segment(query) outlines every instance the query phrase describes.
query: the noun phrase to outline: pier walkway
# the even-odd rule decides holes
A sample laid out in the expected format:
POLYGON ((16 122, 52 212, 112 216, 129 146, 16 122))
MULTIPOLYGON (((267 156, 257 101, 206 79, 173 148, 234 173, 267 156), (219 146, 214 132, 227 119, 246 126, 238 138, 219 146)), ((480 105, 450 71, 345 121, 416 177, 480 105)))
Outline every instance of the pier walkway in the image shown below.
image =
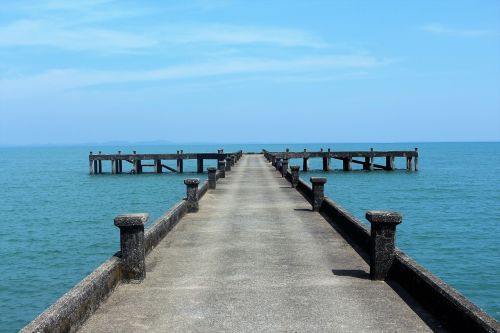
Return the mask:
POLYGON ((223 179, 217 181, 217 188, 208 192, 200 202, 199 211, 185 216, 146 258, 147 278, 140 284, 121 284, 79 330, 83 332, 114 332, 265 331, 352 331, 429 331, 439 329, 431 315, 421 308, 397 285, 368 279, 369 266, 347 242, 328 223, 319 213, 311 211, 311 205, 259 155, 243 155, 237 166, 223 179))

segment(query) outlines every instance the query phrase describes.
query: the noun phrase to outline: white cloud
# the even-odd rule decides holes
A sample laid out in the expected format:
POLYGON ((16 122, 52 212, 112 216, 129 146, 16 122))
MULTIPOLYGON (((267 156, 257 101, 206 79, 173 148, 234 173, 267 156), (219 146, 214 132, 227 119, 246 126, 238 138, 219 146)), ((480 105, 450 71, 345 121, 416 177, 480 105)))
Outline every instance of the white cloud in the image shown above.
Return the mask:
POLYGON ((434 24, 429 24, 419 27, 420 30, 435 34, 442 35, 461 37, 478 37, 490 35, 494 34, 494 32, 490 30, 472 29, 463 29, 451 28, 441 24, 433 23, 434 24))
POLYGON ((25 46, 45 46, 73 50, 100 50, 114 52, 120 52, 126 50, 140 49, 154 46, 158 41, 144 36, 112 30, 91 28, 73 28, 61 26, 46 21, 25 20, 18 21, 6 26, 0 27, 0 47, 25 46))
POLYGON ((0 27, 0 47, 28 46, 43 46, 69 50, 93 50, 111 53, 116 53, 141 49, 145 51, 152 48, 173 45, 194 44, 203 43, 219 45, 268 44, 283 47, 327 48, 329 45, 317 36, 300 30, 270 27, 260 27, 214 24, 196 25, 170 25, 150 27, 142 29, 146 33, 137 33, 132 31, 98 28, 91 25, 76 25, 72 23, 43 20, 20 20, 0 27))
POLYGON ((316 48, 324 48, 330 46, 319 37, 307 32, 301 30, 270 27, 260 27, 212 24, 201 26, 184 26, 169 28, 165 29, 171 31, 171 37, 166 39, 165 42, 188 43, 205 42, 219 44, 237 45, 238 44, 254 44, 258 43, 271 44, 288 47, 294 46, 316 48))
POLYGON ((309 57, 286 60, 278 59, 239 59, 162 68, 156 70, 142 71, 84 71, 75 69, 52 70, 37 75, 5 79, 0 79, 0 98, 12 98, 52 94, 67 90, 99 85, 108 85, 124 83, 155 81, 165 81, 183 79, 192 79, 204 77, 212 77, 237 74, 241 75, 250 74, 267 74, 282 73, 291 74, 304 73, 309 74, 315 71, 329 71, 355 69, 367 69, 388 64, 391 60, 383 60, 364 55, 339 55, 335 56, 309 57))

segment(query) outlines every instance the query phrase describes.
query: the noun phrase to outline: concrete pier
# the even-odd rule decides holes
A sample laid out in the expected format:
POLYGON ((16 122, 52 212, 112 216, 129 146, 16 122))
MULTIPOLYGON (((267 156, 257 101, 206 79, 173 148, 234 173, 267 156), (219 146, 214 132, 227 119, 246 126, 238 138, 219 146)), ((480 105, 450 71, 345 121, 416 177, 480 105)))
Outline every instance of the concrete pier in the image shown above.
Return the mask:
POLYGON ((153 167, 152 172, 157 174, 162 173, 166 170, 177 173, 184 173, 184 160, 196 160, 196 173, 204 173, 204 160, 211 160, 220 161, 229 158, 231 162, 230 165, 234 165, 242 155, 242 151, 228 153, 224 153, 222 149, 215 153, 186 153, 182 150, 179 150, 175 153, 153 154, 138 154, 135 150, 130 154, 125 154, 120 151, 116 154, 101 154, 100 150, 98 154, 89 153, 89 172, 91 175, 104 173, 102 166, 102 161, 111 161, 111 166, 110 170, 111 174, 120 174, 126 172, 134 174, 141 174, 145 172, 143 167, 153 167), (132 166, 130 171, 123 171, 123 162, 129 163, 132 166), (169 160, 176 161, 176 166, 172 167, 162 163, 169 160))
POLYGON ((391 171, 395 170, 395 158, 401 157, 406 159, 406 169, 410 171, 412 170, 417 171, 419 167, 418 162, 419 155, 418 148, 406 151, 377 151, 372 148, 368 151, 334 151, 329 148, 326 152, 322 149, 319 151, 307 151, 305 148, 303 152, 292 152, 288 151, 282 152, 270 152, 263 149, 263 153, 272 160, 285 157, 289 159, 303 159, 303 164, 302 171, 309 171, 309 160, 312 158, 322 158, 322 171, 328 171, 332 169, 331 159, 342 160, 342 171, 353 171, 352 164, 362 165, 362 170, 370 171, 377 170, 384 170, 391 171), (376 164, 376 158, 385 158, 385 164, 376 164))
POLYGON ((187 214, 146 257, 147 278, 140 284, 121 284, 85 323, 80 332, 179 332, 198 331, 251 332, 255 331, 278 332, 344 331, 355 332, 417 331, 423 332, 441 329, 432 315, 422 308, 397 284, 369 280, 369 265, 326 220, 321 214, 311 211, 310 204, 260 155, 244 155, 239 162, 199 203, 199 212, 187 214))

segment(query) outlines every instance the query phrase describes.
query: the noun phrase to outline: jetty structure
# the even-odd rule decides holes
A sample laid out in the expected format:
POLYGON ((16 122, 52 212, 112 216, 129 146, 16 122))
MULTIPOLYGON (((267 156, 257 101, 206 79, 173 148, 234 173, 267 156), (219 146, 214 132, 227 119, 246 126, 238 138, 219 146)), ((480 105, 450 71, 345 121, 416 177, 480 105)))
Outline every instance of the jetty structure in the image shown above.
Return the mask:
MULTIPOLYGON (((184 160, 197 160, 197 173, 204 173, 204 160, 215 160, 219 161, 241 157, 242 151, 231 153, 226 153, 221 149, 216 153, 186 153, 182 150, 178 150, 175 154, 170 153, 156 154, 137 154, 137 151, 133 151, 132 154, 124 154, 120 151, 115 154, 101 154, 101 152, 94 154, 90 151, 89 160, 90 174, 103 174, 103 161, 110 161, 112 174, 119 174, 123 173, 123 162, 130 163, 132 167, 131 173, 140 174, 144 172, 143 167, 153 167, 153 173, 162 173, 164 169, 173 172, 180 173, 184 173, 184 160), (175 160, 177 164, 175 168, 168 166, 162 162, 168 160, 175 160), (149 161, 149 163, 144 163, 144 161, 149 161)), ((235 162, 231 160, 229 161, 232 165, 235 162)))
POLYGON ((138 332, 235 331, 242 332, 265 331, 332 331, 336 332, 437 331, 498 332, 500 323, 395 247, 396 227, 404 220, 398 212, 367 211, 366 217, 370 224, 370 229, 324 193, 325 177, 301 178, 300 165, 289 165, 286 158, 276 163, 279 154, 265 152, 261 154, 234 154, 234 166, 226 167, 226 159, 218 160, 217 167, 208 167, 208 180, 202 183, 196 178, 185 179, 186 196, 145 230, 148 214, 140 213, 118 215, 114 220, 121 249, 25 327, 21 332, 138 332))
MULTIPOLYGON (((197 160, 197 173, 204 173, 204 160, 215 160, 219 161, 223 160, 231 164, 235 163, 230 159, 241 158, 242 150, 231 153, 224 153, 223 149, 219 149, 217 153, 186 153, 182 150, 178 150, 175 154, 150 154, 137 154, 137 151, 133 151, 132 154, 124 154, 120 151, 115 154, 102 154, 100 150, 97 155, 90 152, 89 157, 89 164, 90 174, 103 174, 103 161, 110 161, 112 174, 119 174, 123 173, 123 162, 129 163, 132 166, 131 173, 136 174, 142 174, 144 167, 153 167, 153 173, 161 173, 165 170, 177 173, 184 173, 184 160, 197 160), (176 169, 163 163, 168 160, 176 160, 176 169)), ((395 170, 395 158, 401 157, 406 159, 406 170, 412 170, 412 160, 413 162, 413 170, 418 171, 418 147, 413 151, 375 151, 371 147, 369 151, 333 151, 329 148, 326 150, 315 151, 308 152, 305 148, 303 152, 291 152, 287 148, 285 152, 270 152, 263 149, 263 153, 267 159, 271 160, 273 164, 283 159, 303 159, 302 171, 309 171, 309 159, 317 158, 321 158, 323 162, 323 171, 327 171, 331 170, 331 159, 343 160, 343 171, 353 171, 352 164, 361 164, 363 170, 373 170, 378 169, 390 171, 395 170), (375 163, 375 158, 385 158, 385 164, 379 164, 375 163)))

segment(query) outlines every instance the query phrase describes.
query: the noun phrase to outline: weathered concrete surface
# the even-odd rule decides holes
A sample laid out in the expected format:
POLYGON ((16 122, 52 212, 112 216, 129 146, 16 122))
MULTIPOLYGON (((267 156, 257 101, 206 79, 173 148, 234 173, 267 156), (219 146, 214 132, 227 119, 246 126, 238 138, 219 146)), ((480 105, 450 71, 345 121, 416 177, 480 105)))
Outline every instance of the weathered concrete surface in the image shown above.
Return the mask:
POLYGON ((337 232, 317 213, 311 211, 310 204, 258 155, 246 155, 226 177, 220 180, 216 190, 210 190, 200 202, 199 212, 186 215, 147 257, 147 279, 141 284, 121 285, 83 326, 82 332, 249 331, 429 331, 435 323, 428 313, 414 306, 412 300, 405 296, 406 302, 397 294, 406 295, 400 290, 395 291, 384 282, 370 281, 368 273, 369 267, 337 232))

